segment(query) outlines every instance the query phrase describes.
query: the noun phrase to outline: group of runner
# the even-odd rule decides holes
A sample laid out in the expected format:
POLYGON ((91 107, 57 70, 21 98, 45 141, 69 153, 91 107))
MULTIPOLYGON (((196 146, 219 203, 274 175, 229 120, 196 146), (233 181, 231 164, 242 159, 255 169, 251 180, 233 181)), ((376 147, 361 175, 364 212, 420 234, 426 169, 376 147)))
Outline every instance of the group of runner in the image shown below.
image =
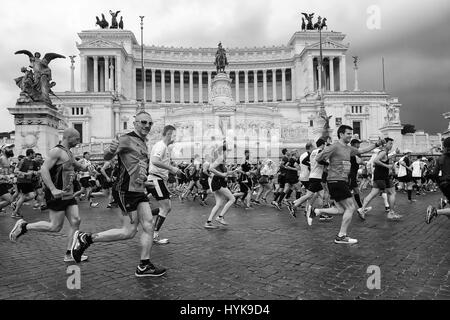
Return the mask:
MULTIPOLYGON (((142 226, 140 261, 134 273, 138 277, 152 277, 164 275, 167 269, 154 265, 151 260, 152 243, 167 244, 170 240, 161 238, 159 234, 172 209, 173 194, 177 192, 183 202, 191 193, 193 198, 199 197, 201 205, 206 205, 207 196, 211 193, 216 201, 203 227, 216 230, 215 222, 228 226, 225 216, 238 198, 246 209, 250 209, 267 201, 268 193, 274 192, 273 206, 279 210, 284 203, 295 219, 297 208, 304 204, 306 220, 309 226, 317 216, 320 221, 330 221, 335 214, 342 215, 341 226, 333 242, 339 244, 353 244, 359 241, 347 235, 354 211, 363 221, 370 210, 369 204, 377 194, 386 191, 389 208, 387 219, 398 220, 402 218, 395 210, 395 189, 391 174, 394 169, 391 151, 394 141, 388 137, 361 149, 361 141, 353 138, 352 127, 342 125, 337 132, 338 141, 332 142, 331 136, 319 138, 315 144, 307 144, 305 153, 284 150, 278 169, 270 159, 255 166, 250 163, 250 153, 246 150, 244 160, 238 165, 227 164, 227 147, 226 142, 215 147, 211 155, 205 155, 203 163, 198 155, 188 164, 177 166, 171 161, 169 147, 173 142, 176 128, 170 125, 164 127, 161 140, 155 144, 149 152, 146 140, 153 124, 150 114, 142 110, 135 116, 134 131, 116 138, 104 152, 105 163, 98 172, 89 160, 89 154, 84 154, 82 161, 77 161, 70 150, 80 142, 80 134, 71 128, 65 130, 62 142, 52 149, 39 170, 23 164, 20 170, 39 172, 43 182, 46 205, 49 210, 49 221, 29 223, 23 219, 18 220, 9 235, 12 242, 30 231, 59 232, 66 217, 70 225, 67 246, 64 261, 80 262, 89 259, 84 253, 89 247, 102 242, 124 241, 132 238, 137 234, 138 226, 142 226), (113 189, 103 194, 110 197, 109 207, 118 206, 122 213, 122 223, 119 228, 98 232, 79 231, 80 217, 76 197, 84 193, 93 208, 91 184, 85 182, 94 175, 103 175, 103 190, 113 189), (380 148, 373 160, 373 189, 365 199, 360 198, 357 178, 361 155, 376 149, 380 148), (74 190, 77 171, 81 173, 81 188, 78 192, 74 190), (158 206, 152 210, 149 203, 151 197, 158 201, 158 206)), ((427 224, 438 215, 448 215, 450 209, 445 209, 449 198, 450 180, 450 137, 444 141, 444 153, 436 163, 434 174, 446 199, 442 199, 438 208, 430 206, 427 211, 427 224)), ((25 187, 21 186, 20 200, 26 201, 29 196, 25 187)), ((405 157, 398 162, 403 167, 409 167, 405 157)), ((11 169, 3 172, 2 178, 11 177, 11 169)), ((3 168, 4 156, 1 160, 3 168)))

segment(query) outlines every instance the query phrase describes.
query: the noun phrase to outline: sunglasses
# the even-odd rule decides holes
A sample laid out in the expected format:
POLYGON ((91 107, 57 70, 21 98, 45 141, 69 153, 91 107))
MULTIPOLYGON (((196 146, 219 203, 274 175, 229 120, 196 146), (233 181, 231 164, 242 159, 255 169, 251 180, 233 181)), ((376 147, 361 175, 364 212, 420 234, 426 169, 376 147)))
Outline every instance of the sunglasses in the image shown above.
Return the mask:
POLYGON ((140 120, 142 121, 138 121, 143 125, 146 126, 147 125, 152 126, 153 124, 153 122, 144 120, 140 120))

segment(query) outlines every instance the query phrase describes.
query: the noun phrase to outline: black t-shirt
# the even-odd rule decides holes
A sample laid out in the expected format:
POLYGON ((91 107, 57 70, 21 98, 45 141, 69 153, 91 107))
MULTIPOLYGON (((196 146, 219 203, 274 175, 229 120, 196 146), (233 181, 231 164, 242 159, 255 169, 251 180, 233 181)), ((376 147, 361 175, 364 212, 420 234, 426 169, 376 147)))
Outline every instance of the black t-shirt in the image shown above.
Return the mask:
MULTIPOLYGON (((246 160, 241 166, 242 171, 246 173, 250 171, 251 171, 251 164, 246 160)), ((241 182, 245 182, 248 181, 249 177, 247 174, 241 174, 240 177, 239 181, 241 182)))
MULTIPOLYGON (((281 164, 285 166, 289 162, 289 158, 288 157, 284 155, 281 160, 281 164)), ((288 170, 285 169, 280 167, 280 175, 286 175, 286 174, 288 170)))
MULTIPOLYGON (((29 171, 39 171, 39 167, 38 163, 33 160, 26 158, 24 158, 18 167, 20 172, 26 173, 29 171)), ((36 179, 30 176, 26 176, 28 177, 18 177, 17 182, 20 183, 31 183, 35 181, 36 179)))
MULTIPOLYGON (((299 160, 293 157, 291 157, 288 162, 286 166, 294 168, 296 163, 299 164, 299 160)), ((298 171, 296 170, 297 171, 290 170, 286 170, 287 172, 287 176, 290 177, 295 178, 293 177, 298 177, 298 171)))

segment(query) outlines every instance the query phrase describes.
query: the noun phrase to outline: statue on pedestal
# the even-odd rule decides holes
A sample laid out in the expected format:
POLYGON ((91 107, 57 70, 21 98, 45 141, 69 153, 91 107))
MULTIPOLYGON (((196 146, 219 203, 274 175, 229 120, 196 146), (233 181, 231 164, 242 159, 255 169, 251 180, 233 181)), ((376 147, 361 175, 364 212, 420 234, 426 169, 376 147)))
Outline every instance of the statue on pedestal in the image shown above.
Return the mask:
POLYGON ((106 19, 103 13, 100 15, 102 16, 102 20, 99 19, 97 15, 96 18, 96 25, 99 25, 101 29, 107 29, 109 26, 109 24, 106 19))
POLYGON ((221 41, 218 45, 218 49, 216 52, 214 65, 216 65, 217 73, 223 72, 224 74, 225 72, 225 67, 228 66, 228 63, 226 55, 226 51, 222 46, 221 41))
POLYGON ((399 122, 397 118, 396 108, 394 106, 386 104, 386 109, 387 115, 385 119, 387 124, 395 124, 399 122))
POLYGON ((357 64, 359 60, 359 57, 357 56, 352 56, 354 65, 354 69, 358 69, 358 65, 357 64))
POLYGON ((119 25, 117 21, 117 17, 120 12, 120 11, 115 12, 115 13, 110 10, 110 13, 112 17, 111 27, 109 28, 114 29, 118 29, 119 25))
POLYGON ((306 29, 309 30, 314 30, 314 28, 312 20, 314 16, 315 13, 309 14, 305 13, 301 13, 303 16, 304 14, 304 16, 308 23, 307 22, 306 29))
POLYGON ((60 58, 65 58, 64 56, 54 53, 47 53, 42 60, 40 59, 41 55, 38 51, 33 55, 30 51, 24 50, 20 50, 14 54, 26 54, 30 60, 30 70, 24 67, 20 70, 26 75, 15 79, 16 84, 21 88, 20 98, 18 99, 18 103, 42 102, 46 104, 50 107, 55 108, 49 96, 54 94, 51 89, 57 84, 51 81, 52 77, 51 70, 48 65, 53 59, 60 58))

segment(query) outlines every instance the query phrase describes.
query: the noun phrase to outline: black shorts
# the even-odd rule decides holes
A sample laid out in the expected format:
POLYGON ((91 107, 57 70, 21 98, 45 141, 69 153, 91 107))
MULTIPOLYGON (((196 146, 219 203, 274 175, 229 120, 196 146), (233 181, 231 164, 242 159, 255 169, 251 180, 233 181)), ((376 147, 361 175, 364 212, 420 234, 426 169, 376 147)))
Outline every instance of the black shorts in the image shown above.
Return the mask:
POLYGON ((170 199, 170 193, 163 179, 155 179, 153 181, 152 179, 153 185, 154 186, 150 186, 146 187, 147 191, 158 201, 160 201, 170 199))
POLYGON ((357 174, 350 174, 349 176, 348 183, 350 187, 351 188, 353 189, 358 187, 357 174))
POLYGON ((285 186, 286 180, 286 176, 284 175, 279 175, 278 178, 278 183, 280 188, 284 188, 285 186))
POLYGON ((113 183, 111 182, 109 182, 105 179, 107 178, 103 179, 102 178, 101 183, 102 189, 106 190, 112 187, 113 183))
POLYGON ((420 177, 414 177, 412 178, 415 184, 423 183, 422 182, 422 178, 420 177))
POLYGON ((286 179, 286 183, 290 184, 291 186, 298 183, 299 181, 298 176, 287 176, 286 179))
POLYGON ((1 185, 0 183, 0 196, 4 196, 2 195, 9 193, 10 189, 14 187, 12 186, 14 185, 6 183, 2 183, 1 185))
POLYGON ((169 174, 168 179, 168 183, 171 184, 176 182, 175 176, 171 174, 169 174))
POLYGON ((29 193, 34 192, 34 187, 33 183, 17 183, 17 186, 18 190, 24 194, 28 194, 29 193))
POLYGON ((80 178, 80 183, 83 188, 89 188, 90 186, 90 177, 82 177, 84 178, 80 178))
POLYGON ((148 198, 144 192, 129 192, 113 190, 112 193, 114 201, 118 204, 124 215, 133 212, 137 210, 139 204, 143 202, 149 202, 148 198))
POLYGON ((214 192, 219 190, 222 188, 227 188, 227 183, 224 178, 216 176, 214 176, 211 181, 210 186, 211 190, 214 192))
POLYGON ((200 183, 203 189, 203 190, 207 191, 206 190, 210 189, 209 182, 208 184, 208 179, 203 179, 203 178, 199 180, 200 183))
POLYGON ((327 183, 328 189, 330 196, 331 199, 336 201, 337 202, 353 197, 348 184, 346 181, 328 181, 327 183))
POLYGON ((405 175, 407 176, 398 177, 398 181, 403 183, 407 183, 412 182, 412 177, 409 175, 405 175))
POLYGON ((81 186, 78 180, 74 179, 73 182, 74 192, 80 191, 81 190, 81 186))
POLYGON ((239 184, 241 192, 246 193, 248 193, 250 189, 249 186, 248 182, 239 182, 239 184))
POLYGON ((319 192, 323 190, 322 182, 321 179, 316 179, 312 178, 311 180, 310 178, 308 185, 307 190, 314 193, 319 192))
POLYGON ((445 197, 450 201, 450 181, 444 181, 446 182, 441 182, 439 185, 439 187, 445 197))
POLYGON ((309 181, 301 181, 301 184, 306 188, 304 189, 309 190, 309 188, 311 180, 317 180, 315 179, 309 179, 309 181))
POLYGON ((383 180, 374 180, 373 183, 373 187, 379 189, 381 190, 379 191, 383 191, 386 189, 393 188, 394 186, 392 180, 389 178, 387 178, 383 180))
POLYGON ((74 198, 66 200, 56 199, 52 198, 48 198, 48 196, 46 196, 46 202, 47 208, 53 211, 66 211, 66 209, 70 206, 77 205, 77 202, 74 198))

